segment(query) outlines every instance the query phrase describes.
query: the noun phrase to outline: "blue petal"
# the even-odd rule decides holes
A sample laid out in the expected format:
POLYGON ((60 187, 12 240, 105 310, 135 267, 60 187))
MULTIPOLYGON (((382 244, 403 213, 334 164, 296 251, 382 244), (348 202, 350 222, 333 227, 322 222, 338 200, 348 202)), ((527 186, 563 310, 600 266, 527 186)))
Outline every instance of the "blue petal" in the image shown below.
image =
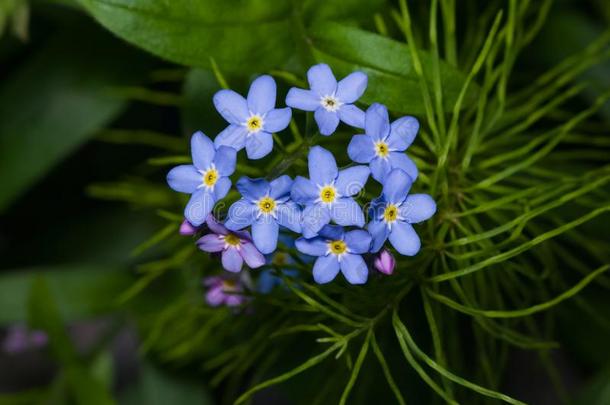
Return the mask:
POLYGON ((214 160, 216 150, 212 141, 204 134, 200 130, 191 136, 191 154, 194 165, 200 170, 206 170, 214 160))
POLYGON ((323 238, 317 237, 311 239, 307 239, 302 237, 295 240, 295 245, 298 251, 307 255, 314 256, 321 256, 325 255, 328 249, 327 242, 323 238))
POLYGON ((206 189, 200 189, 192 195, 184 211, 185 218, 194 226, 199 226, 203 224, 213 208, 216 201, 211 192, 206 189))
POLYGON ((366 89, 368 79, 367 75, 362 72, 355 72, 350 74, 340 81, 338 82, 336 96, 343 103, 353 103, 360 98, 366 89))
POLYGON ((340 120, 353 127, 360 128, 364 128, 365 124, 365 112, 359 108, 352 104, 347 104, 340 107, 338 111, 339 116, 340 120))
POLYGON ((370 174, 370 170, 368 166, 357 165, 340 171, 335 184, 337 190, 341 196, 352 196, 360 192, 366 183, 370 174))
POLYGON ((248 241, 242 241, 240 253, 242 257, 245 261, 248 266, 253 269, 263 266, 266 262, 265 258, 261 253, 255 246, 254 244, 248 241))
POLYGON ((347 253, 343 256, 340 263, 341 270, 348 282, 355 285, 360 284, 366 283, 368 276, 368 268, 364 260, 360 255, 352 254, 347 253))
POLYGON ((375 147, 371 137, 367 135, 354 135, 351 140, 348 146, 348 155, 353 162, 362 163, 369 163, 375 156, 375 147))
POLYGON ((276 250, 279 233, 279 226, 275 220, 269 215, 263 215, 252 224, 252 230, 253 242, 260 252, 264 254, 268 254, 276 250))
POLYGON ((260 273, 257 284, 257 289, 259 293, 263 294, 267 294, 272 291, 274 287, 278 284, 281 279, 272 274, 272 271, 266 270, 260 273))
POLYGON ((276 97, 276 84, 273 78, 268 75, 259 76, 251 85, 247 97, 247 101, 248 107, 251 113, 262 115, 266 113, 275 107, 276 97))
POLYGON ((389 234, 388 228, 385 222, 381 221, 372 221, 368 224, 367 228, 372 237, 371 248, 370 252, 375 253, 380 250, 387 239, 389 234))
POLYGON ((403 151, 411 145, 415 138, 419 129, 419 121, 415 118, 410 116, 406 116, 394 121, 391 125, 391 131, 388 139, 388 143, 391 149, 403 151))
POLYGON ((412 185, 412 179, 407 173, 399 169, 394 169, 387 175, 383 188, 383 195, 386 201, 394 204, 401 203, 406 197, 412 185))
POLYGON ((340 270, 340 266, 338 261, 335 255, 320 256, 316 261, 313 268, 313 276, 316 283, 321 284, 327 283, 333 280, 336 276, 340 270))
POLYGON ((234 231, 240 230, 252 224, 256 218, 258 211, 258 209, 256 205, 242 198, 231 205, 228 212, 228 217, 224 224, 227 229, 234 231))
POLYGON ((412 225, 402 221, 397 221, 392 226, 389 236, 390 243, 397 251, 403 255, 412 256, 418 253, 420 249, 421 243, 417 234, 412 225))
POLYGON ((315 146, 310 149, 308 156, 308 165, 310 178, 315 184, 322 185, 328 184, 334 181, 338 175, 338 170, 335 158, 334 157, 331 152, 319 146, 315 146))
POLYGON ((381 157, 376 157, 371 160, 370 165, 371 174, 375 180, 383 184, 384 184, 387 176, 391 170, 391 165, 388 159, 380 158, 381 157))
POLYGON ((319 128, 320 134, 327 136, 331 135, 336 129, 339 123, 339 117, 337 112, 328 111, 322 107, 316 109, 314 115, 315 120, 319 128))
POLYGON ((369 209, 369 215, 372 219, 381 220, 383 215, 383 213, 387 204, 383 197, 381 195, 380 197, 373 199, 370 204, 369 209))
POLYGON ((435 214, 436 210, 436 204, 432 197, 425 194, 415 194, 409 195, 400 208, 400 214, 407 223, 418 223, 427 220, 435 214))
POLYGON ((306 111, 314 111, 321 106, 321 101, 320 96, 310 90, 306 90, 297 88, 291 88, 288 93, 286 99, 286 105, 290 107, 306 111))
POLYGON ((167 176, 167 181, 170 187, 171 188, 176 191, 190 194, 194 193, 203 182, 202 174, 198 171, 196 167, 192 165, 181 165, 171 169, 167 176))
POLYGON ((239 125, 245 122, 249 116, 248 106, 246 100, 239 94, 232 90, 223 89, 219 91, 214 95, 213 100, 215 106, 217 110, 222 116, 226 120, 230 123, 233 124, 239 125))
POLYGON ((312 181, 301 176, 297 176, 294 181, 291 191, 291 199, 296 202, 300 204, 310 204, 318 198, 318 190, 312 181))
POLYGON ((278 199, 283 198, 289 196, 293 184, 293 180, 287 175, 283 175, 270 182, 270 189, 269 196, 274 199, 278 199))
POLYGON ((389 118, 387 109, 385 106, 378 103, 374 103, 367 109, 365 119, 365 130, 366 134, 372 136, 374 140, 384 139, 389 134, 390 128, 389 118))
POLYGON ((265 116, 263 122, 263 130, 271 133, 278 132, 283 130, 289 125, 291 118, 292 110, 287 107, 286 108, 274 109, 268 112, 265 116))
POLYGON ((236 273, 240 271, 243 265, 243 259, 236 248, 229 248, 222 253, 221 260, 223 268, 228 271, 236 273))
POLYGON ((416 180, 418 176, 418 171, 417 167, 413 161, 403 152, 391 152, 388 159, 393 169, 400 169, 404 171, 411 177, 412 181, 416 180))
POLYGON ((332 220, 339 225, 344 226, 356 226, 360 227, 364 226, 364 215, 360 206, 350 197, 346 197, 344 198, 339 198, 331 207, 330 212, 332 220))
POLYGON ((277 209, 277 221, 280 225, 285 227, 296 233, 300 233, 302 228, 301 227, 301 211, 297 205, 297 204, 289 200, 288 202, 280 204, 277 209))
POLYGON ((252 202, 257 201, 262 197, 268 195, 270 188, 269 183, 265 180, 261 178, 256 179, 252 179, 248 177, 242 177, 236 182, 236 187, 243 197, 248 200, 252 202))
POLYGON ((308 80, 311 90, 320 96, 324 96, 333 95, 337 88, 337 82, 329 66, 325 64, 319 64, 311 67, 307 72, 308 80))
POLYGON ((348 248, 351 253, 362 254, 369 252, 372 239, 371 235, 367 231, 363 230, 354 230, 346 233, 344 239, 346 243, 348 248))
POLYGON ((227 195, 230 190, 231 186, 231 180, 227 177, 220 177, 214 186, 214 196, 216 200, 217 201, 222 199, 227 195))
POLYGON ((216 136, 214 143, 217 147, 222 146, 226 146, 231 147, 239 151, 245 147, 246 137, 248 133, 247 129, 241 125, 230 125, 221 132, 221 133, 216 136))
POLYGON ((262 158, 271 152, 273 148, 273 139, 271 134, 264 131, 260 131, 247 137, 246 142, 246 150, 248 158, 254 160, 262 158))
POLYGON ((344 231, 343 227, 336 225, 326 225, 319 231, 319 235, 327 240, 342 240, 344 237, 344 231))
POLYGON ((237 152, 234 148, 227 146, 219 146, 213 161, 216 169, 221 176, 230 176, 235 171, 236 163, 236 158, 237 152))
POLYGON ((330 212, 328 208, 319 204, 313 204, 304 208, 302 215, 302 234, 307 238, 315 237, 323 226, 329 223, 330 219, 330 212))

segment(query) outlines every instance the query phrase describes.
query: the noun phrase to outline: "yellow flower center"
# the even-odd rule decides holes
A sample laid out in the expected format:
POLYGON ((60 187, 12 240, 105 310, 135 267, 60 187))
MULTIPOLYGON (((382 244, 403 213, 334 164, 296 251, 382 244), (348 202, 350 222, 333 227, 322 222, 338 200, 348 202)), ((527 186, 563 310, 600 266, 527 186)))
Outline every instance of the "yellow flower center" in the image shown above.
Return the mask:
POLYGON ((224 238, 224 242, 229 245, 234 246, 239 246, 240 244, 240 239, 236 235, 229 233, 224 238))
POLYGON ((258 203, 259 208, 262 213, 268 214, 272 212, 275 208, 276 204, 275 200, 270 197, 267 196, 260 199, 258 203))
POLYGON ((336 190, 334 186, 328 186, 322 187, 320 190, 320 200, 325 203, 333 203, 336 198, 336 190))
POLYGON ((335 111, 339 108, 341 104, 335 97, 331 96, 326 96, 321 99, 321 105, 328 111, 334 112, 335 111))
POLYGON ((247 120, 246 125, 247 128, 249 132, 257 132, 261 130, 263 125, 263 118, 257 115, 253 115, 247 120))
POLYGON ((375 145, 375 149, 376 155, 383 158, 387 157, 390 152, 388 144, 382 141, 378 141, 375 145))
POLYGON ((346 252, 347 248, 347 247, 346 243, 342 240, 335 240, 330 242, 329 241, 328 245, 330 252, 336 255, 340 255, 346 252))
POLYGON ((277 252, 274 256, 272 263, 277 266, 282 266, 288 264, 288 255, 285 253, 281 252, 277 252))
POLYGON ((222 287, 223 291, 230 292, 232 292, 236 290, 237 283, 233 280, 225 280, 223 281, 222 282, 222 287))
POLYGON ((208 170, 203 174, 203 183, 208 187, 213 187, 217 181, 219 176, 217 170, 213 168, 212 168, 208 170))
POLYGON ((383 215, 385 222, 390 223, 395 222, 398 218, 398 207, 392 204, 388 204, 384 210, 383 215))

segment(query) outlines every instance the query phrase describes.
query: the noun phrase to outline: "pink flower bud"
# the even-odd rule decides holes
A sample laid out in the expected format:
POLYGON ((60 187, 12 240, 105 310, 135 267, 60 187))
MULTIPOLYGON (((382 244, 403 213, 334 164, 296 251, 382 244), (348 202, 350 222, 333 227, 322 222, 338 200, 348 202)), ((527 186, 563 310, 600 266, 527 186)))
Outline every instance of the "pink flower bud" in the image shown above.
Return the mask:
POLYGON ((374 262, 374 267, 383 274, 390 275, 393 273, 395 266, 395 260, 392 254, 386 249, 384 249, 375 257, 374 262))
POLYGON ((198 230, 198 228, 193 226, 192 224, 185 219, 180 226, 179 231, 180 234, 186 236, 191 236, 195 234, 198 230))

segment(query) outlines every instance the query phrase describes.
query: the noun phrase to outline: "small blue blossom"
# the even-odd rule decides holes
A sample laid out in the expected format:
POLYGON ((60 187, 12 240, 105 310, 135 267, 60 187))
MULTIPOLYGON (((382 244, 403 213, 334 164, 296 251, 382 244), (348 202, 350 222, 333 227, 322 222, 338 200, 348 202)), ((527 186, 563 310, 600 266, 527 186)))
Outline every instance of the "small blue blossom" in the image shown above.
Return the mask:
POLYGON ((388 238, 394 248, 402 255, 412 256, 418 253, 421 242, 416 232, 411 224, 422 222, 433 216, 436 211, 436 205, 434 201, 429 195, 423 194, 408 195, 412 182, 411 177, 401 169, 394 169, 388 175, 383 186, 382 196, 373 201, 371 211, 372 219, 367 228, 373 238, 371 252, 378 252, 388 238))
POLYGON ((289 124, 291 117, 291 108, 275 109, 276 95, 276 84, 272 76, 264 75, 257 78, 251 85, 246 99, 234 91, 225 89, 216 93, 213 98, 214 104, 217 110, 230 125, 216 137, 215 142, 216 146, 225 145, 230 146, 239 151, 245 147, 249 159, 259 159, 270 153, 273 148, 273 139, 271 134, 285 129, 289 124))
POLYGON ((311 67, 307 74, 311 90, 293 88, 287 93, 286 104, 291 107, 307 111, 314 111, 314 117, 318 125, 321 134, 328 136, 335 132, 340 120, 349 125, 360 128, 364 128, 364 112, 352 104, 360 98, 366 89, 368 79, 365 73, 359 72, 352 73, 337 83, 336 79, 328 65, 324 64, 319 64, 311 67))
POLYGON ((315 146, 310 149, 308 157, 309 174, 310 179, 296 176, 291 192, 292 200, 305 206, 302 218, 302 233, 305 238, 313 238, 331 219, 337 224, 343 226, 364 226, 364 216, 361 208, 352 197, 360 191, 367 181, 371 170, 366 166, 355 166, 339 171, 334 156, 327 150, 319 146, 315 146))
POLYGON ((383 183, 384 179, 392 169, 399 168, 406 172, 414 181, 417 177, 418 170, 415 164, 404 152, 412 143, 419 129, 419 123, 414 117, 406 116, 395 121, 390 125, 387 107, 374 102, 367 110, 365 117, 365 135, 354 135, 348 147, 348 156, 357 163, 369 163, 373 179, 383 183))
POLYGON ((263 254, 271 253, 276 249, 280 225, 298 233, 301 233, 301 211, 297 204, 290 200, 290 192, 293 182, 289 176, 284 175, 270 182, 263 179, 251 179, 243 176, 235 185, 243 197, 230 207, 225 226, 231 230, 236 231, 251 225, 254 244, 263 254))
POLYGON ((313 268, 314 280, 320 284, 328 283, 334 279, 340 270, 350 284, 362 284, 366 282, 368 277, 368 268, 361 255, 369 251, 372 236, 364 230, 356 230, 345 232, 341 226, 327 225, 320 230, 319 236, 310 239, 302 238, 297 239, 296 246, 299 251, 305 254, 318 257, 313 268))
POLYGON ((196 227, 202 225, 218 200, 225 197, 231 186, 231 181, 228 177, 234 172, 236 164, 236 149, 226 146, 215 147, 214 143, 200 131, 194 134, 191 139, 191 150, 193 165, 181 165, 174 168, 167 174, 167 182, 173 190, 192 195, 185 209, 184 215, 190 224, 196 227))

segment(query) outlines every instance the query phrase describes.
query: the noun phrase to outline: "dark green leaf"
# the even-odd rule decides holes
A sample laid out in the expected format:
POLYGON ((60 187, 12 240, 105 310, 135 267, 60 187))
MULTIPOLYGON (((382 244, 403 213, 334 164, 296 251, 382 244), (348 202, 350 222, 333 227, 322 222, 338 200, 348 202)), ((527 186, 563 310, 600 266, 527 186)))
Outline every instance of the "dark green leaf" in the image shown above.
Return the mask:
POLYGON ((49 169, 116 116, 126 104, 126 100, 112 96, 111 87, 138 81, 150 62, 104 33, 91 27, 76 25, 49 40, 48 44, 4 83, 0 88, 0 99, 4 101, 0 107, 0 211, 6 208, 12 200, 43 176, 49 169))
POLYGON ((279 66, 289 57, 291 50, 291 3, 286 1, 272 2, 265 0, 242 1, 234 0, 217 1, 213 0, 190 1, 186 0, 174 0, 170 2, 159 0, 81 0, 82 5, 104 26, 122 38, 161 57, 180 64, 201 67, 210 67, 212 57, 223 71, 243 71, 250 72, 263 70, 279 66))
MULTIPOLYGON (((314 25, 309 31, 314 56, 318 61, 328 63, 340 77, 357 70, 365 71, 369 78, 368 88, 361 101, 368 104, 379 102, 387 105, 390 110, 401 113, 420 114, 425 112, 418 79, 413 67, 409 50, 406 44, 369 32, 353 27, 330 22, 321 22, 314 25)), ((440 67, 445 110, 451 109, 457 98, 466 76, 442 61, 440 67)), ((432 56, 424 51, 419 51, 424 71, 428 73, 432 71, 432 56)), ((464 106, 475 96, 476 91, 469 91, 464 106)), ((427 78, 431 81, 431 74, 427 78)))

